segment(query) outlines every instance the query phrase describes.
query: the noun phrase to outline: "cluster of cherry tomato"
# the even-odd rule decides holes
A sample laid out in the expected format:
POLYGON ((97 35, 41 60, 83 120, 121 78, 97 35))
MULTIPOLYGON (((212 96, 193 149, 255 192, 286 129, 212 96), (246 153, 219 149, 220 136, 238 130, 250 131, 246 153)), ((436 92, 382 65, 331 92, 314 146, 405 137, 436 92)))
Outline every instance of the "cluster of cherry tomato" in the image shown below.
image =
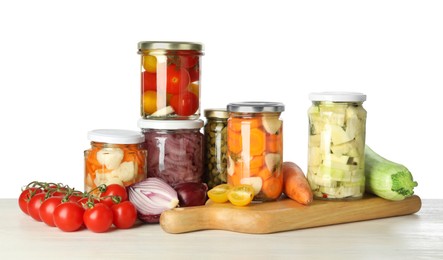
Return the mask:
POLYGON ((199 56, 191 51, 179 51, 165 57, 167 66, 165 71, 158 69, 159 56, 151 55, 143 55, 142 85, 143 93, 143 112, 149 115, 163 108, 157 106, 158 102, 157 98, 165 98, 165 104, 173 108, 175 114, 182 116, 189 116, 194 114, 199 108, 199 88, 198 83, 200 74, 199 65, 199 56), (164 97, 158 94, 159 89, 164 88, 164 83, 166 86, 166 92, 167 96, 164 97), (159 76, 164 79, 161 84, 158 80, 159 76))
POLYGON ((118 184, 104 185, 99 186, 96 190, 86 193, 81 192, 62 184, 49 183, 45 182, 31 182, 22 191, 19 197, 18 201, 20 209, 35 220, 43 222, 49 226, 56 227, 65 232, 71 232, 79 230, 85 227, 89 230, 99 233, 108 231, 113 225, 117 228, 122 229, 127 229, 133 227, 137 219, 137 211, 135 207, 128 199, 128 195, 126 189, 118 184))

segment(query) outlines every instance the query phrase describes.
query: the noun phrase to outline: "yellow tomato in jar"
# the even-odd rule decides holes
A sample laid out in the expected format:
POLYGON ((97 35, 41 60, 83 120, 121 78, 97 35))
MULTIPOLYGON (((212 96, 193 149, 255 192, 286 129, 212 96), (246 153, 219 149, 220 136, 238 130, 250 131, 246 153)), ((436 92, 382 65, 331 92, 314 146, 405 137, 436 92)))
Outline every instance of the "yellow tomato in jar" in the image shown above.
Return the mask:
POLYGON ((157 69, 157 58, 154 56, 150 55, 147 55, 143 56, 143 68, 147 71, 151 73, 156 73, 157 69))
POLYGON ((152 114, 157 111, 157 92, 155 91, 145 91, 143 95, 143 111, 147 114, 152 114))

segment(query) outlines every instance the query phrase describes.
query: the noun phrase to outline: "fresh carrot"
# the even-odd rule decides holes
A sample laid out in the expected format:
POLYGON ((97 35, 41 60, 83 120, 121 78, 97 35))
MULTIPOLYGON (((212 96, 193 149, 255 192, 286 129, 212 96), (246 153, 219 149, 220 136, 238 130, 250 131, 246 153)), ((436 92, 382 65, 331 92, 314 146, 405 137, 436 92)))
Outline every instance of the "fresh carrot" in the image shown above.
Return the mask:
POLYGON ((292 162, 284 162, 282 166, 283 175, 284 179, 283 191, 286 196, 302 204, 306 205, 310 204, 313 200, 313 194, 309 184, 305 175, 301 169, 298 165, 292 162))

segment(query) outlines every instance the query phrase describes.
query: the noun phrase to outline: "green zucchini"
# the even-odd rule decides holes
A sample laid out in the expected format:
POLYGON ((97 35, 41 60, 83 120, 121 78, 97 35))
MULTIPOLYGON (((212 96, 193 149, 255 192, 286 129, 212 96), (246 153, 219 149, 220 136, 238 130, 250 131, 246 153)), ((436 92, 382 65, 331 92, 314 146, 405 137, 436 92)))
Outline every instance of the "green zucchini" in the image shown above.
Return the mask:
POLYGON ((368 146, 366 144, 365 151, 365 191, 371 193, 388 200, 402 200, 413 195, 414 193, 413 189, 419 184, 415 181, 414 181, 411 173, 404 165, 387 160, 375 152, 368 146))

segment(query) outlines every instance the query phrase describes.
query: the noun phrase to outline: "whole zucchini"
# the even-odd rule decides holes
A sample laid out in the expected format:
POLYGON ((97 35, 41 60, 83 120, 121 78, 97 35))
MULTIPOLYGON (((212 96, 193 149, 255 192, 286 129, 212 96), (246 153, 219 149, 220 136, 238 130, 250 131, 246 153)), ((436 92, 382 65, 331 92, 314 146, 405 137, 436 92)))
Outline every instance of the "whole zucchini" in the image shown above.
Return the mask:
POLYGON ((416 181, 413 181, 413 177, 410 171, 404 165, 387 160, 375 152, 368 146, 366 144, 365 151, 365 187, 366 191, 388 200, 402 200, 413 195, 414 194, 413 189, 418 185, 416 181))

